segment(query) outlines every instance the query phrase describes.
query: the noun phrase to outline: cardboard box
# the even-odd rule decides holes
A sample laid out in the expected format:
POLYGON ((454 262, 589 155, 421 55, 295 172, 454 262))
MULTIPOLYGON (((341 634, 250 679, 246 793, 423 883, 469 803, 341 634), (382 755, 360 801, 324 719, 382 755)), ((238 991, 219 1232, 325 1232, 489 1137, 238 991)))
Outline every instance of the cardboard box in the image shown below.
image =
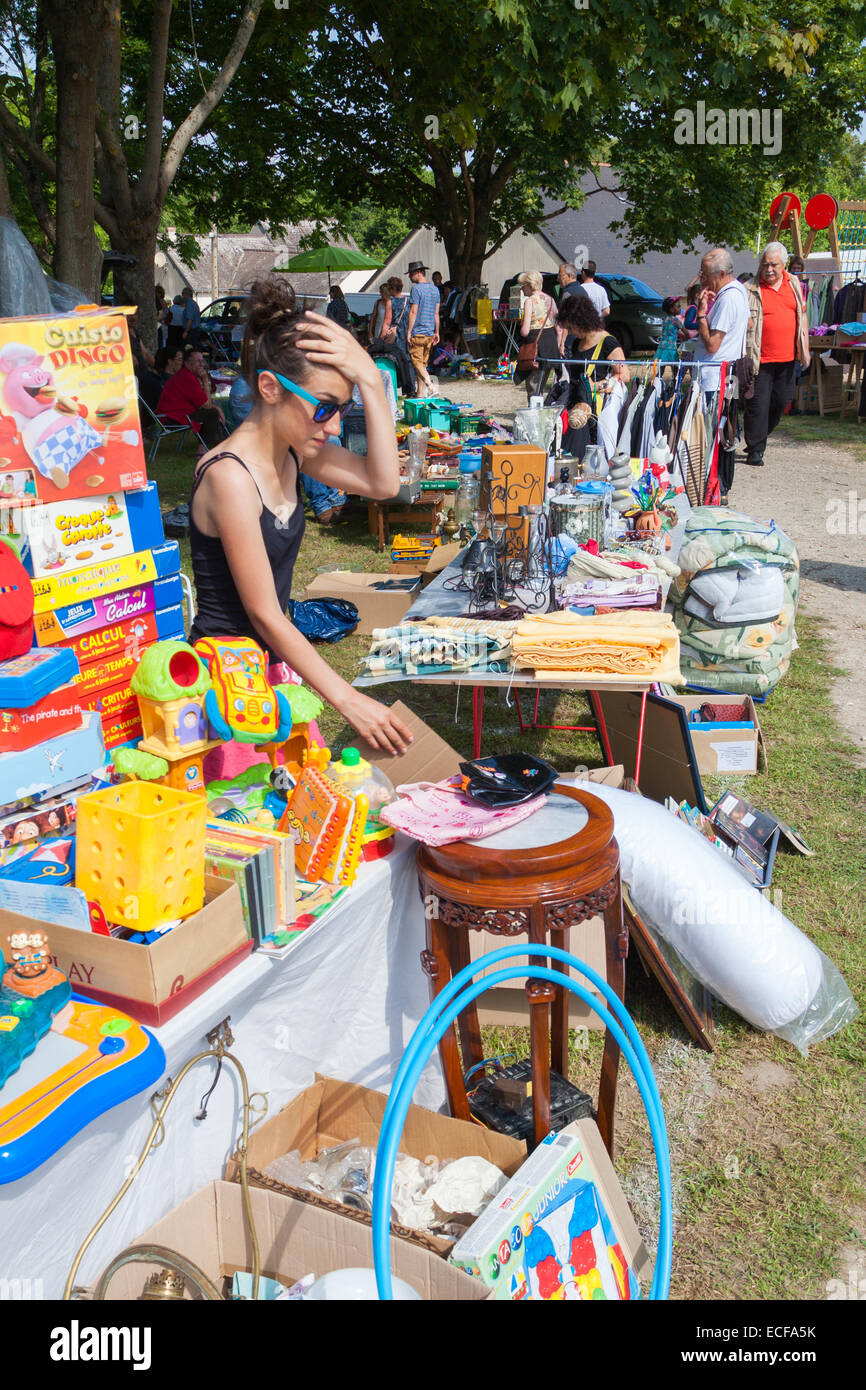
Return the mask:
MULTIPOLYGON (((320 1277, 333 1270, 349 1268, 373 1268, 371 1229, 334 1213, 274 1192, 252 1187, 250 1194, 253 1222, 257 1234, 262 1275, 290 1285, 311 1272, 320 1277)), ((186 1256, 217 1284, 239 1271, 252 1270, 252 1252, 244 1211, 242 1190, 238 1184, 217 1181, 203 1188, 135 1239, 134 1244, 162 1245, 186 1256)), ((479 1301, 489 1296, 485 1286, 435 1255, 393 1236, 390 1243, 392 1274, 408 1283, 427 1301, 479 1301)), ((121 1268, 108 1285, 108 1300, 137 1300, 147 1278, 160 1268, 158 1260, 153 1265, 133 1264, 121 1268)))
POLYGON ((348 571, 335 571, 320 574, 305 588, 305 599, 335 598, 351 602, 358 608, 359 620, 355 633, 370 635, 375 628, 385 628, 398 625, 410 607, 420 587, 420 581, 411 588, 390 591, 376 590, 375 585, 395 579, 392 575, 376 573, 363 573, 348 571))
POLYGON ((141 487, 147 482, 128 329, 123 309, 95 308, 62 316, 34 316, 0 320, 0 410, 8 427, 0 439, 6 496, 35 497, 42 501, 68 503, 76 499, 141 487))
POLYGON ((766 758, 756 706, 750 696, 715 696, 705 693, 693 692, 685 695, 673 695, 664 697, 671 703, 681 706, 686 712, 687 719, 704 704, 742 704, 746 706, 746 717, 744 721, 716 723, 707 722, 689 723, 688 727, 699 771, 706 775, 743 774, 757 774, 759 763, 759 748, 766 758))
MULTIPOLYGON (((147 946, 45 921, 54 966, 67 975, 71 985, 98 1001, 120 1009, 146 1025, 161 1026, 250 954, 253 944, 246 934, 237 887, 217 878, 205 878, 206 904, 178 927, 147 946)), ((32 928, 33 920, 0 907, 0 937, 12 931, 32 928)), ((76 890, 56 889, 55 894, 76 894, 76 890)))
POLYGON ((42 502, 22 507, 0 496, 0 530, 18 543, 22 562, 32 577, 39 578, 61 571, 68 573, 108 557, 122 557, 164 543, 164 536, 156 484, 151 482, 146 487, 126 493, 112 493, 68 501, 42 502))
POLYGON ((435 548, 429 559, 425 562, 416 562, 411 560, 395 561, 390 564, 389 572, 394 573, 419 575, 422 589, 438 574, 450 564, 461 552, 463 548, 459 542, 452 542, 435 548))
POLYGON ((0 754, 0 807, 63 787, 102 768, 106 762, 101 721, 92 713, 83 716, 80 727, 42 742, 33 748, 0 754))
POLYGON ((55 645, 71 649, 79 660, 80 672, 102 663, 110 657, 128 653, 140 653, 148 646, 160 640, 183 640, 185 635, 185 620, 183 606, 177 605, 123 620, 74 637, 65 638, 55 645))
POLYGON ((482 510, 491 510, 495 516, 513 516, 516 526, 519 506, 541 506, 545 498, 547 475, 547 456, 544 450, 526 443, 484 445, 482 451, 480 503, 482 510))
MULTIPOLYGON (((40 615, 72 605, 78 606, 89 600, 95 600, 135 586, 145 585, 155 580, 177 575, 180 570, 180 552, 176 541, 168 541, 134 554, 104 561, 69 573, 56 573, 33 580, 34 602, 34 614, 40 615)), ((35 625, 39 627, 38 616, 35 625)))
MULTIPOLYGON (((37 645, 43 646, 61 642, 68 645, 86 635, 123 622, 129 622, 164 609, 172 609, 183 604, 183 591, 179 572, 175 574, 101 597, 87 599, 40 613, 34 618, 34 632, 37 645)), ((83 646, 78 652, 80 660, 86 660, 83 646)))
MULTIPOLYGON (((694 702, 745 702, 745 697, 702 694, 672 697, 648 693, 646 701, 639 782, 642 794, 664 805, 669 796, 677 802, 686 801, 707 815, 709 808, 704 793, 698 747, 688 722, 687 709, 694 702)), ((626 776, 634 776, 641 707, 641 693, 598 690, 597 696, 604 716, 613 756, 623 764, 626 776)), ((729 744, 727 758, 731 761, 745 761, 745 750, 740 746, 748 740, 748 731, 733 731, 733 750, 729 744)), ((723 730, 705 736, 704 758, 718 756, 712 745, 722 741, 723 730)), ((755 734, 758 746, 767 757, 755 713, 755 734)))
MULTIPOLYGON (((529 1157, 510 1183, 503 1188, 452 1251, 451 1262, 485 1283, 496 1300, 593 1297, 592 1290, 603 1284, 602 1268, 607 1250, 588 1250, 583 1240, 580 1255, 587 1262, 583 1268, 572 1269, 562 1249, 557 1260, 549 1237, 545 1243, 546 1259, 532 1263, 532 1232, 552 1206, 558 1194, 572 1178, 593 1183, 617 1237, 622 1254, 646 1293, 652 1265, 594 1120, 583 1119, 548 1137, 529 1157), (546 1264, 551 1255, 562 1269, 545 1269, 540 1281, 537 1266, 546 1264)), ((609 1275, 607 1296, 615 1296, 615 1285, 609 1275)))
MULTIPOLYGON (((387 1096, 361 1086, 317 1075, 316 1082, 290 1101, 282 1111, 256 1128, 248 1143, 248 1171, 251 1182, 369 1226, 371 1216, 320 1195, 287 1185, 264 1174, 265 1166, 296 1148, 304 1160, 355 1137, 363 1147, 377 1147, 387 1096)), ((524 1143, 470 1122, 456 1120, 412 1104, 409 1109, 399 1151, 423 1160, 428 1154, 442 1160, 474 1155, 482 1156, 510 1177, 521 1167, 527 1154, 524 1143)), ((446 1257, 454 1242, 392 1223, 392 1231, 402 1239, 446 1257)), ((225 1179, 239 1183, 240 1162, 234 1154, 226 1166, 225 1179)))

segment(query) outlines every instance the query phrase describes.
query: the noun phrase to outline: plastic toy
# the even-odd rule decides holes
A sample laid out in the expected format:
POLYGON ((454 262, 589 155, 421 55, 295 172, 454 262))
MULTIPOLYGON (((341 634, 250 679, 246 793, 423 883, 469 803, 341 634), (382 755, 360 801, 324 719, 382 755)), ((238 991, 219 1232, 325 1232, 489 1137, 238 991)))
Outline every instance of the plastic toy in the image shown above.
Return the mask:
POLYGON ((137 699, 144 735, 140 745, 143 751, 153 753, 171 762, 205 752, 219 743, 210 737, 205 704, 205 696, 211 689, 211 681, 207 671, 195 649, 184 641, 164 641, 147 648, 130 683, 137 699))
POLYGON ((0 662, 0 709, 26 709, 34 705, 45 696, 57 690, 78 674, 79 668, 78 660, 72 651, 62 648, 41 650, 34 649, 16 657, 0 662))
MULTIPOLYGON (((284 684, 277 687, 277 693, 286 699, 291 713, 292 724, 290 736, 282 745, 283 760, 292 776, 296 778, 305 764, 311 748, 311 725, 322 712, 323 702, 311 691, 301 684, 292 685, 284 684)), ((273 768, 277 767, 280 744, 275 741, 263 745, 273 768)))
POLYGON ((34 600, 31 582, 13 547, 4 542, 0 544, 0 662, 24 655, 29 651, 33 643, 33 626, 34 600))
POLYGON ((157 755, 149 753, 141 749, 133 749, 125 745, 115 751, 112 761, 118 776, 124 780, 136 780, 158 782, 163 782, 169 771, 169 764, 167 760, 157 755))
POLYGON ((213 684, 205 698, 205 709, 212 728, 220 739, 254 744, 284 743, 292 730, 292 711, 285 695, 271 686, 267 678, 267 660, 261 648, 249 638, 202 638, 194 648, 207 666, 213 684))
POLYGON ((201 908, 204 901, 204 849, 207 808, 205 797, 136 780, 80 797, 77 808, 77 839, 76 886, 101 907, 108 921, 146 932, 169 920, 187 917, 201 908))
POLYGON ((295 859, 297 872, 311 881, 319 880, 329 863, 352 815, 352 803, 350 798, 341 795, 329 781, 308 766, 301 773, 284 815, 279 824, 279 829, 293 835, 296 845, 295 859))
POLYGON ((14 933, 8 938, 11 962, 0 986, 0 1183, 14 1181, 35 1169, 100 1113, 156 1082, 165 1067, 165 1053, 150 1033, 126 1015, 73 994, 65 976, 51 965, 44 931, 14 933))

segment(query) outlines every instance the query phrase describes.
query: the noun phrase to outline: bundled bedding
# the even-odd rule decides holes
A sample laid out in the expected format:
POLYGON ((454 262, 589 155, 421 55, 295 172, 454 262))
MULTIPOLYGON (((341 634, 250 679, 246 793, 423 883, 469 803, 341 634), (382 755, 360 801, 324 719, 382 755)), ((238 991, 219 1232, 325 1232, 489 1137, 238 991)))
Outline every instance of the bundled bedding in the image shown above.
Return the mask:
POLYGON ((512 639, 512 653, 515 669, 532 669, 539 678, 569 675, 592 678, 599 681, 667 681, 678 686, 682 681, 679 668, 679 635, 671 618, 663 613, 635 610, 611 615, 584 617, 568 612, 531 616, 519 624, 512 639))
POLYGON ((481 632, 458 628, 406 623, 392 628, 373 630, 370 649, 363 662, 364 673, 357 683, 370 684, 412 676, 461 673, 473 670, 506 671, 510 651, 506 637, 492 637, 481 632))

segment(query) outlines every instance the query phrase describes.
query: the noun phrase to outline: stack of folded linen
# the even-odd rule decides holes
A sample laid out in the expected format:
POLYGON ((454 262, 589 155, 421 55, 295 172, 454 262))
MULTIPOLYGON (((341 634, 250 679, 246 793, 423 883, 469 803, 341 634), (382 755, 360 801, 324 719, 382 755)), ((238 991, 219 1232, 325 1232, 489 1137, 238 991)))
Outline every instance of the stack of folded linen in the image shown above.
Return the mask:
POLYGON ((634 608, 650 609, 659 604, 660 586, 656 572, 634 571, 628 579, 606 579, 589 577, 564 581, 560 588, 558 601, 561 607, 575 607, 583 605, 602 606, 615 609, 634 608))
POLYGON ((406 623, 395 627, 373 630, 370 650, 363 663, 368 677, 399 679, 405 675, 437 674, 488 669, 493 661, 507 661, 510 654, 507 639, 498 640, 483 633, 447 627, 426 627, 422 624, 406 623))
POLYGON ((592 678, 592 684, 610 682, 643 684, 655 681, 667 681, 675 685, 683 684, 679 668, 679 635, 671 617, 663 613, 635 610, 612 615, 583 617, 568 611, 531 616, 519 624, 511 642, 515 669, 532 669, 539 678, 569 676, 592 678))

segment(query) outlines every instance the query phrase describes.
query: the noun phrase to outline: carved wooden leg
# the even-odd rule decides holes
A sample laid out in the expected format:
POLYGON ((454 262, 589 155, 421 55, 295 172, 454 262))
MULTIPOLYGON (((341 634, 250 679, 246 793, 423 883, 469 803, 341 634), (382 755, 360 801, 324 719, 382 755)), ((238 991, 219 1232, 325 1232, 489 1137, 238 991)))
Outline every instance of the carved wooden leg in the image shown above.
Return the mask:
MULTIPOLYGON (((449 929, 435 917, 428 917, 426 929, 427 950, 421 955, 422 965, 429 978, 431 1002, 451 979, 451 968, 448 951, 449 929)), ((471 1118, 464 1085, 456 1033, 453 1024, 443 1036, 439 1044, 439 1050, 451 1112, 454 1117, 466 1120, 471 1118)))
MULTIPOLYGON (((462 1067, 464 1076, 470 1067, 483 1060, 483 1049, 476 1002, 474 1001, 461 1012, 457 1019, 462 1055, 462 1067)), ((454 975, 470 964, 469 929, 451 928, 449 932, 449 943, 454 975)), ((475 1080, 481 1079, 479 1074, 475 1080)))
MULTIPOLYGON (((534 1145, 540 1144, 550 1131, 550 1041, 549 1006, 554 997, 553 987, 546 981, 529 979, 526 986, 530 1007, 532 1083, 533 1089, 534 1145)), ((530 910, 529 939, 532 944, 544 944, 545 938, 544 909, 538 901, 530 910)), ((542 967, 549 965, 548 957, 531 957, 532 963, 542 967)))
MULTIPOLYGON (((620 1000, 624 1000, 625 978, 625 962, 628 946, 628 934, 624 923, 619 875, 617 871, 615 896, 604 910, 606 965, 607 981, 620 1000)), ((602 1063, 597 1114, 598 1127, 609 1154, 613 1157, 614 1119, 620 1050, 611 1033, 606 1031, 602 1063)))
MULTIPOLYGON (((569 1052, 569 1011, 570 997, 568 992, 563 986, 554 986, 555 993, 552 1011, 551 1067, 568 1080, 569 1052)), ((550 929, 551 943, 559 949, 567 950, 567 929, 550 929)), ((565 962, 553 961, 554 967, 568 976, 569 968, 565 962)))

